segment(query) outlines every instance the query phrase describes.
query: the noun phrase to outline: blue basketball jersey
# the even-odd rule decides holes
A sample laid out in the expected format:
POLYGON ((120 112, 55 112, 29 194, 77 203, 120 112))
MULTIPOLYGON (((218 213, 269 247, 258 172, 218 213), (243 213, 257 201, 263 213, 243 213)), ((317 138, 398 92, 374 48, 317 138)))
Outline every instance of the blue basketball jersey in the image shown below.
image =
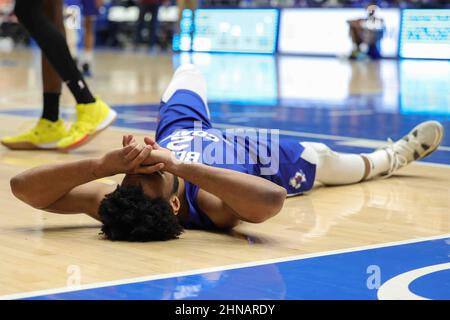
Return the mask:
MULTIPOLYGON (((214 129, 210 121, 208 108, 197 93, 187 90, 177 90, 170 100, 160 105, 160 117, 156 133, 156 140, 160 146, 171 150, 179 160, 206 164, 212 166, 233 170, 264 178, 284 187, 289 195, 300 194, 311 189, 314 183, 316 166, 301 157, 304 148, 297 140, 287 139, 280 139, 277 133, 268 130, 236 129, 219 130, 214 129)), ((201 211, 196 202, 199 187, 185 180, 185 192, 187 201, 189 205, 189 218, 183 227, 204 229, 215 228, 213 224, 206 214, 201 211)))

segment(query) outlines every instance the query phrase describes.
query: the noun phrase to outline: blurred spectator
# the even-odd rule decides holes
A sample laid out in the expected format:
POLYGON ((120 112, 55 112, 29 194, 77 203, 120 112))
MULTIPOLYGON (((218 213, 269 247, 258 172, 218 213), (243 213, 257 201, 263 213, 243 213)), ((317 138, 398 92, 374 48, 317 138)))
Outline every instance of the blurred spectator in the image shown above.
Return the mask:
POLYGON ((139 0, 139 15, 136 28, 136 36, 135 41, 136 45, 143 43, 143 39, 142 35, 144 27, 146 23, 146 17, 147 13, 151 13, 151 19, 149 25, 149 45, 152 49, 157 43, 158 16, 158 12, 160 7, 162 3, 162 0, 139 0))
POLYGON ((91 76, 93 60, 93 51, 95 44, 95 22, 96 18, 99 14, 99 9, 103 4, 104 0, 65 0, 66 37, 72 56, 77 63, 80 62, 80 66, 84 75, 87 76, 91 76), (83 18, 84 37, 83 50, 80 55, 77 49, 77 44, 78 40, 76 26, 74 26, 81 18, 79 15, 81 11, 83 18), (80 9, 75 10, 76 7, 80 9))
POLYGON ((96 18, 99 14, 99 9, 103 4, 103 0, 82 0, 82 13, 84 17, 84 50, 80 58, 81 65, 83 73, 88 77, 91 73, 91 69, 93 61, 93 51, 95 44, 95 22, 96 18))
POLYGON ((385 27, 384 19, 378 17, 379 8, 375 5, 369 5, 367 8, 367 18, 348 21, 350 29, 350 35, 352 39, 353 47, 350 57, 352 59, 362 58, 367 56, 373 59, 377 59, 381 58, 380 49, 380 45, 383 35, 385 27))
MULTIPOLYGON (((373 0, 202 0, 200 6, 203 7, 254 7, 252 8, 261 7, 310 7, 315 8, 326 7, 356 7, 358 8, 365 7, 373 2, 373 0)), ((450 8, 450 0, 378 0, 377 5, 384 8, 387 7, 414 8, 450 8)))
POLYGON ((4 49, 8 50, 12 50, 14 44, 21 44, 28 45, 30 39, 27 31, 19 24, 15 15, 14 14, 14 8, 15 0, 0 0, 0 51, 4 49))

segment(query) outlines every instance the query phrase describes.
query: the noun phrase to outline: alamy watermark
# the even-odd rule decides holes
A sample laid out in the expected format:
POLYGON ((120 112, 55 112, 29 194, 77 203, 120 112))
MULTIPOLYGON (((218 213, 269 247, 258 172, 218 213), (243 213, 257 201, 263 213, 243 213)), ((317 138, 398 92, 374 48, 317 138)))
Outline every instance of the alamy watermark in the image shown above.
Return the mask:
POLYGON ((81 11, 79 6, 75 5, 71 5, 67 7, 66 6, 64 13, 64 24, 67 29, 72 29, 77 30, 81 29, 81 11))
POLYGON ((211 128, 204 128, 201 121, 195 121, 193 129, 184 129, 176 131, 162 141, 169 140, 165 146, 172 151, 177 161, 193 163, 202 163, 210 165, 216 164, 239 165, 258 165, 261 175, 273 175, 279 172, 279 164, 280 147, 279 130, 273 129, 233 128, 227 129, 223 131, 211 128))
POLYGON ((67 288, 68 287, 77 287, 81 285, 81 267, 77 265, 69 265, 66 270, 66 272, 68 275, 66 283, 67 288))
POLYGON ((379 289, 381 285, 381 268, 377 265, 369 265, 366 270, 366 273, 370 276, 367 278, 366 285, 369 290, 379 289))

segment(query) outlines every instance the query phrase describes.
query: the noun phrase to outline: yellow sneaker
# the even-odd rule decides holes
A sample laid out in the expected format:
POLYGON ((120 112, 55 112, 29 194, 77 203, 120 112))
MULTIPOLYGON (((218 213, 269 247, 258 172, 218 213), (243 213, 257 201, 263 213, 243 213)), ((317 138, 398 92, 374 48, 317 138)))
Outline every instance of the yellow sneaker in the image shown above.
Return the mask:
POLYGON ((59 141, 67 135, 67 132, 64 121, 60 118, 58 121, 54 122, 41 118, 35 126, 27 131, 21 134, 13 136, 6 136, 1 139, 1 143, 5 146, 11 149, 18 150, 49 149, 56 149, 57 143, 59 141))
POLYGON ((113 123, 117 116, 116 112, 110 108, 107 104, 97 97, 95 103, 83 104, 79 104, 76 106, 77 114, 77 120, 72 125, 67 136, 61 139, 57 144, 57 148, 61 150, 66 151, 77 148, 91 140, 96 134, 105 129, 113 123))

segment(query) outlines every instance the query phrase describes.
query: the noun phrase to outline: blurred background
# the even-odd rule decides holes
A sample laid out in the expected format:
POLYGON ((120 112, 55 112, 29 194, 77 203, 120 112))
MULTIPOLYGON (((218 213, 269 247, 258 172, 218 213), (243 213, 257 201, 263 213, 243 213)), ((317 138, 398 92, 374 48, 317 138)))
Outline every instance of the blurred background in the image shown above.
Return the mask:
MULTIPOLYGON (((449 58, 448 37, 448 25, 450 2, 446 0, 399 0, 385 1, 345 0, 178 0, 97 0, 99 6, 95 21, 95 47, 114 48, 151 49, 152 53, 176 51, 206 51, 223 52, 286 53, 336 56, 347 55, 353 58, 359 58, 369 53, 370 57, 389 57, 449 58), (424 51, 433 50, 431 46, 422 48, 427 41, 437 45, 446 43, 445 51, 438 55, 431 52, 427 55, 424 51), (369 9, 374 8, 374 24, 366 23, 371 19, 369 9), (419 38, 422 43, 412 47, 410 42, 419 38), (445 11, 416 11, 427 9, 441 9, 445 11), (371 45, 378 48, 378 52, 372 53, 371 45), (438 27, 435 22, 448 23, 438 27), (357 48, 362 42, 363 48, 357 48)), ((0 0, 0 47, 4 50, 19 46, 29 46, 33 44, 23 27, 18 24, 13 12, 14 0, 0 0)), ((83 39, 82 1, 66 0, 66 28, 77 31, 74 44, 81 47, 83 39)), ((73 39, 73 35, 68 34, 68 39, 73 39)))
MULTIPOLYGON (((183 63, 194 63, 201 68, 209 84, 209 101, 217 104, 216 120, 221 122, 269 127, 273 125, 286 128, 298 126, 305 130, 344 135, 364 135, 375 114, 380 114, 379 126, 385 128, 376 132, 383 140, 388 133, 418 120, 405 115, 417 115, 446 120, 450 114, 450 2, 442 0, 393 1, 309 0, 279 0, 275 1, 255 0, 180 0, 176 2, 164 0, 96 0, 98 7, 95 17, 83 15, 83 0, 65 0, 65 15, 66 37, 75 60, 87 54, 84 39, 91 32, 96 44, 89 60, 93 66, 78 63, 99 93, 109 98, 114 105, 143 104, 157 104, 174 68, 183 63), (281 112, 260 108, 261 106, 278 107, 281 112), (392 124, 399 119, 407 121, 401 125, 392 124), (330 117, 334 122, 327 125, 324 120, 330 117), (315 122, 321 122, 321 127, 316 127, 315 122), (306 109, 311 115, 303 115, 306 109), (403 116, 395 119, 394 114, 403 116)), ((14 1, 0 0, 0 56, 4 71, 13 73, 33 56, 32 62, 27 62, 26 84, 28 95, 4 97, 4 106, 37 106, 39 102, 39 49, 13 15, 14 1)), ((17 77, 3 77, 3 89, 14 91, 20 81, 17 77)), ((141 128, 151 128, 154 124, 143 123, 141 128)), ((66 97, 63 104, 72 104, 66 97)))

